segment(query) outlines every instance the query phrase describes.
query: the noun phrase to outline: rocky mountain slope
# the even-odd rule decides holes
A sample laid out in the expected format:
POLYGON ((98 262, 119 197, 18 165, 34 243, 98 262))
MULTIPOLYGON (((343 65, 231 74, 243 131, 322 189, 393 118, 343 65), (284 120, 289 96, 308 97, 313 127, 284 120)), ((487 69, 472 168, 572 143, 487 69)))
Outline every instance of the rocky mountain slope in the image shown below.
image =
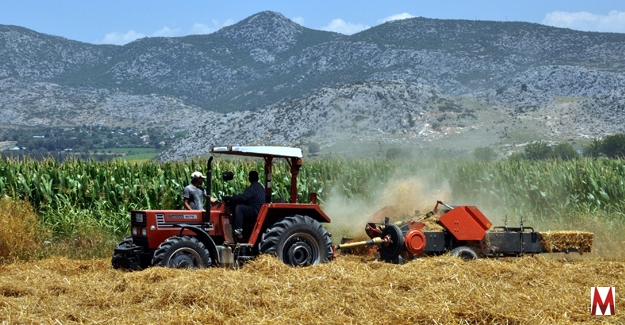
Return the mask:
POLYGON ((176 131, 190 130, 189 136, 164 155, 165 159, 179 159, 200 153, 197 148, 226 143, 302 145, 312 141, 328 146, 340 139, 369 139, 371 143, 439 141, 466 132, 486 140, 474 142, 507 145, 543 138, 568 141, 623 132, 623 91, 625 84, 625 34, 582 32, 527 23, 429 19, 415 18, 389 22, 350 36, 305 28, 274 12, 262 12, 212 34, 170 38, 144 38, 123 46, 86 44, 35 32, 21 27, 0 25, 0 125, 27 126, 39 125, 54 126, 93 124, 164 127, 176 131))

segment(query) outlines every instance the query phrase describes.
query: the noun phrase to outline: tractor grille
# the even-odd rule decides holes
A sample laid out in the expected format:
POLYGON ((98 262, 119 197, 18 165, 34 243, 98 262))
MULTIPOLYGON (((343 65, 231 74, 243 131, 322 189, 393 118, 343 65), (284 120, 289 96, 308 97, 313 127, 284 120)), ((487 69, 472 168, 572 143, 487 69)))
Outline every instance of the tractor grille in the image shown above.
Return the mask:
POLYGON ((145 248, 146 250, 148 247, 148 239, 145 237, 133 237, 133 244, 135 244, 137 246, 141 246, 145 248))
POLYGON ((160 226, 165 224, 165 218, 164 214, 156 214, 156 218, 157 224, 158 225, 160 226))

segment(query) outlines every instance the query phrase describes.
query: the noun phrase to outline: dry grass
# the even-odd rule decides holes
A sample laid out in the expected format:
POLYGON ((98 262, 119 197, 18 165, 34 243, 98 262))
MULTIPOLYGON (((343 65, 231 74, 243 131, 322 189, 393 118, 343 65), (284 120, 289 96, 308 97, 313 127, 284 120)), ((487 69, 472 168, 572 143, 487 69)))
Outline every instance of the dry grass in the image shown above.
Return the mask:
POLYGON ((51 230, 45 227, 31 205, 26 201, 0 197, 0 264, 11 263, 19 260, 28 261, 51 256, 62 256, 86 259, 108 256, 117 242, 112 234, 103 232, 101 228, 96 227, 88 223, 74 225, 75 229, 73 236, 66 238, 58 238, 53 235, 51 230))
POLYGON ((487 259, 467 262, 447 256, 418 259, 401 266, 375 262, 364 263, 353 257, 343 257, 331 263, 309 268, 291 268, 266 255, 253 261, 240 270, 214 268, 194 271, 156 268, 130 273, 111 269, 108 259, 87 261, 56 258, 0 266, 0 322, 11 324, 71 324, 75 323, 134 324, 278 324, 411 324, 415 323, 472 324, 508 323, 529 324, 581 324, 606 321, 624 321, 625 299, 617 295, 617 316, 597 317, 589 315, 589 292, 591 286, 608 286, 625 287, 625 264, 621 261, 548 259, 541 256, 499 260, 487 259))
POLYGON ((37 215, 34 211, 31 205, 26 202, 9 199, 0 197, 0 263, 9 263, 18 260, 27 260, 34 259, 40 256, 42 245, 47 234, 41 226, 37 215))

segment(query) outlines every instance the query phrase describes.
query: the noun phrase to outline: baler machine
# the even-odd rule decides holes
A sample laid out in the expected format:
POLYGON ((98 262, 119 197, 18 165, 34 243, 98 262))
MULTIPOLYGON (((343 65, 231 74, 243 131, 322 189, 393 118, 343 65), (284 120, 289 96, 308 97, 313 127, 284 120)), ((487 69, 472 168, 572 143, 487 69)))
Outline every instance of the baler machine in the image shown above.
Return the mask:
POLYGON ((496 257, 515 256, 551 252, 590 252, 592 243, 592 233, 575 231, 537 232, 531 227, 524 227, 522 221, 519 227, 507 227, 507 221, 505 226, 493 227, 491 223, 476 206, 450 206, 438 200, 434 209, 417 220, 402 221, 391 224, 387 216, 383 223, 369 222, 365 228, 366 233, 372 239, 358 242, 349 241, 336 246, 343 253, 349 253, 353 248, 370 245, 377 245, 377 252, 381 260, 388 262, 401 264, 405 260, 409 260, 422 255, 438 255, 449 252, 452 256, 458 256, 464 259, 476 259, 480 257, 496 257), (423 221, 438 214, 439 206, 443 206, 439 219, 436 223, 443 228, 439 231, 429 231, 424 229, 426 225, 423 221))

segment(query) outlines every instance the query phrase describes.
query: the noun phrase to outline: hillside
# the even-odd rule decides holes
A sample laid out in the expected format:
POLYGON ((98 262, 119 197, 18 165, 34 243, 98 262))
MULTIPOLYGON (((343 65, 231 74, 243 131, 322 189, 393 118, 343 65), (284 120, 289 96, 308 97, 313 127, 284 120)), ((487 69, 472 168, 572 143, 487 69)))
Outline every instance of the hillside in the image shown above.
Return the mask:
POLYGON ((198 154, 185 148, 196 148, 218 143, 303 145, 312 141, 328 146, 354 137, 370 139, 369 143, 439 141, 464 132, 484 132, 468 146, 483 142, 502 147, 539 139, 574 142, 623 131, 623 88, 625 84, 625 34, 581 32, 529 23, 430 19, 421 17, 389 22, 350 36, 304 28, 275 12, 261 12, 211 34, 171 38, 143 38, 123 46, 87 44, 35 32, 21 27, 0 25, 0 126, 72 126, 90 124, 110 126, 161 127, 176 132, 190 131, 188 136, 162 157, 173 159, 198 154), (438 99, 449 103, 453 109, 438 111, 438 99), (404 126, 400 120, 406 119, 415 125, 404 126), (405 133, 408 138, 394 136, 405 133))

